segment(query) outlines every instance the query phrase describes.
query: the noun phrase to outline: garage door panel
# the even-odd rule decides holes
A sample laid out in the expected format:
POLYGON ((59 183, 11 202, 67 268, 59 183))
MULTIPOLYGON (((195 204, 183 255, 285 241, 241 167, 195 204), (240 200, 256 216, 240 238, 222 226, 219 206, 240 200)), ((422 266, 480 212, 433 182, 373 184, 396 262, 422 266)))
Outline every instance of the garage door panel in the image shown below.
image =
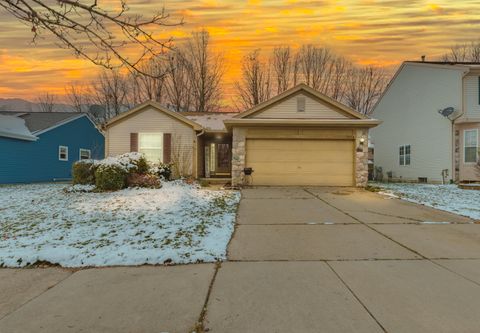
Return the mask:
MULTIPOLYGON (((260 173, 272 171, 272 169, 276 173, 285 173, 294 174, 299 172, 304 173, 317 174, 322 172, 326 172, 330 175, 338 174, 339 175, 343 175, 350 172, 352 170, 347 166, 343 166, 339 167, 338 163, 332 162, 326 162, 319 166, 318 163, 311 162, 306 164, 303 160, 301 165, 297 165, 297 163, 289 163, 286 161, 281 161, 277 162, 267 161, 269 162, 255 163, 256 168, 254 168, 256 173, 260 173)), ((250 162, 249 166, 253 165, 250 162)), ((291 161, 293 162, 299 162, 298 161, 291 161)))
POLYGON ((343 140, 303 140, 281 139, 247 139, 246 146, 246 166, 254 168, 253 181, 255 185, 316 185, 353 186, 353 166, 354 160, 353 141, 343 140))

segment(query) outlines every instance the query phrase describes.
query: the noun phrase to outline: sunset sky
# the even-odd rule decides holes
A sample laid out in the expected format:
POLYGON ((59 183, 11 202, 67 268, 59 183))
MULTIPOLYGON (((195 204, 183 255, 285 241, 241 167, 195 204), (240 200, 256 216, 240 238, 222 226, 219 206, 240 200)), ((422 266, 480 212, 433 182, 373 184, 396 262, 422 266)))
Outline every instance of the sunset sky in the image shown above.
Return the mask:
MULTIPOLYGON (((215 49, 224 53, 228 67, 225 79, 225 87, 228 94, 232 93, 231 84, 238 78, 241 56, 249 51, 260 48, 266 53, 276 45, 287 44, 297 47, 302 44, 309 43, 327 47, 359 64, 373 64, 387 66, 392 70, 403 60, 419 59, 424 53, 430 61, 441 55, 454 43, 480 39, 480 0, 441 0, 436 1, 418 0, 320 0, 316 1, 284 0, 217 1, 213 0, 195 1, 168 0, 164 1, 130 0, 129 5, 132 11, 148 14, 157 10, 164 5, 172 20, 183 18, 186 24, 157 32, 162 36, 182 39, 195 29, 205 28, 210 32, 215 49)), ((64 86, 73 81, 91 81, 98 69, 86 60, 78 59, 68 50, 58 48, 53 38, 49 36, 32 46, 30 29, 0 10, 0 97, 18 97, 34 100, 38 94, 48 91, 55 94, 64 94, 64 86)))

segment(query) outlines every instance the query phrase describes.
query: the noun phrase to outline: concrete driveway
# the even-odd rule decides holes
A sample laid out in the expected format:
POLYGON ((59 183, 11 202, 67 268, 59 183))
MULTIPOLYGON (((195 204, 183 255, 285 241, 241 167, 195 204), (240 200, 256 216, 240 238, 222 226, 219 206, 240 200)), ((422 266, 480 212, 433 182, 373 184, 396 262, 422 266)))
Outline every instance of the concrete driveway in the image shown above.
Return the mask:
POLYGON ((0 332, 314 332, 480 332, 480 225, 467 218, 360 190, 341 188, 256 188, 243 190, 235 232, 228 249, 230 261, 219 264, 203 264, 167 267, 102 268, 75 271, 56 268, 38 269, 0 269, 0 332))

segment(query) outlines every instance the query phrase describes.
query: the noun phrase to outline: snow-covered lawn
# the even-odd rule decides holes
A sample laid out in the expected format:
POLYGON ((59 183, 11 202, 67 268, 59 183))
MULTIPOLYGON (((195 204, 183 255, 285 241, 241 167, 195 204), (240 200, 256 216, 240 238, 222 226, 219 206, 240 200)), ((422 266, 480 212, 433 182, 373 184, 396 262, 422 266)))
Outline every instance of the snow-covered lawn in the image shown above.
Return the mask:
POLYGON ((371 183, 375 186, 381 187, 386 194, 395 195, 405 200, 421 204, 461 215, 467 216, 474 219, 480 219, 480 191, 459 189, 456 185, 442 185, 420 184, 394 183, 371 183))
POLYGON ((233 231, 236 209, 240 196, 238 192, 205 190, 179 181, 163 183, 162 189, 127 189, 110 193, 64 193, 66 185, 48 184, 23 185, 0 187, 0 266, 13 267, 20 267, 40 261, 45 261, 67 267, 155 264, 170 262, 174 263, 209 262, 226 259, 226 247, 233 231))

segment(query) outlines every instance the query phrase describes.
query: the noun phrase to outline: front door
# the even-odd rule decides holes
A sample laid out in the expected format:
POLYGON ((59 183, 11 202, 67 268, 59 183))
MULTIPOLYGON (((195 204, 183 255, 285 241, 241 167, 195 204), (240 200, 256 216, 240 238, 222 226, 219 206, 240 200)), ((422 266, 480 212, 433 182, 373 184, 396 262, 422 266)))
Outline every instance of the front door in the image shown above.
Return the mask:
POLYGON ((230 174, 231 164, 231 155, 230 144, 228 143, 218 143, 216 144, 217 156, 217 174, 230 174))
POLYGON ((205 146, 206 168, 206 176, 226 176, 230 175, 231 165, 231 147, 229 143, 211 143, 205 146))

